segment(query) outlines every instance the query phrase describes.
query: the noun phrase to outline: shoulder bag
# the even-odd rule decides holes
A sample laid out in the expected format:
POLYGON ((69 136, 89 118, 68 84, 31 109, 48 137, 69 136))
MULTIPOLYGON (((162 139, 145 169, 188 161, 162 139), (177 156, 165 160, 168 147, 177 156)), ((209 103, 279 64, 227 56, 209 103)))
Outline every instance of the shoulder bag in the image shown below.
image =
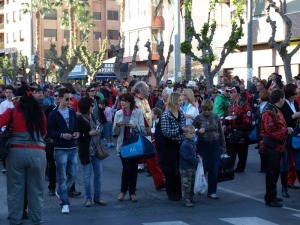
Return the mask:
POLYGON ((102 160, 106 158, 110 155, 108 149, 101 145, 98 145, 97 150, 96 148, 95 154, 98 159, 102 160))
POLYGON ((0 159, 5 158, 6 154, 7 155, 9 147, 9 141, 11 137, 12 119, 12 117, 14 109, 12 109, 10 113, 10 118, 9 122, 6 126, 5 130, 2 132, 0 132, 0 159))

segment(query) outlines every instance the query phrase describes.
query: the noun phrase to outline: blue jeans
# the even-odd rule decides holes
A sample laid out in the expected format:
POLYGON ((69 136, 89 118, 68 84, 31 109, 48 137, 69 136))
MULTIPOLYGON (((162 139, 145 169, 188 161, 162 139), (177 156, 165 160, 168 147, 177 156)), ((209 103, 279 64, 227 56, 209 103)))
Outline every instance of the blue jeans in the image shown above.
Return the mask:
POLYGON ((282 156, 280 164, 280 172, 287 172, 289 170, 290 158, 290 151, 289 149, 285 149, 285 150, 282 154, 282 156))
POLYGON ((95 155, 90 157, 90 163, 83 165, 83 176, 84 188, 85 192, 86 200, 92 200, 91 193, 91 177, 92 171, 93 169, 94 177, 94 199, 101 199, 101 183, 102 167, 102 163, 95 155))
POLYGON ((73 150, 55 150, 54 155, 55 160, 56 164, 56 168, 58 187, 58 193, 62 202, 62 205, 68 205, 70 204, 69 200, 68 193, 69 190, 76 178, 78 170, 78 163, 77 150, 75 149, 73 150))
POLYGON ((219 143, 219 141, 213 141, 198 141, 197 144, 197 152, 201 155, 203 163, 204 173, 208 173, 208 188, 207 195, 216 194, 217 188, 218 176, 220 168, 220 164, 221 158, 220 160, 221 151, 221 147, 219 143))
POLYGON ((112 129, 113 125, 112 121, 106 121, 108 122, 104 123, 104 137, 108 140, 110 138, 112 138, 112 129))

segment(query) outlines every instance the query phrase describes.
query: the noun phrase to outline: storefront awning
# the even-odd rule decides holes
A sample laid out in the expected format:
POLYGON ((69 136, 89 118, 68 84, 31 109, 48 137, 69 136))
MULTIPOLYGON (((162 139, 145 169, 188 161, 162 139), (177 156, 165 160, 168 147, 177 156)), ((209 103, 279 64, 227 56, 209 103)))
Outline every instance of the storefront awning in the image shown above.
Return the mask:
POLYGON ((70 73, 68 76, 68 79, 83 79, 87 78, 86 73, 86 68, 80 64, 77 64, 74 68, 70 73))
POLYGON ((149 74, 149 70, 138 70, 136 71, 131 71, 130 74, 132 76, 140 77, 144 76, 148 76, 149 74))

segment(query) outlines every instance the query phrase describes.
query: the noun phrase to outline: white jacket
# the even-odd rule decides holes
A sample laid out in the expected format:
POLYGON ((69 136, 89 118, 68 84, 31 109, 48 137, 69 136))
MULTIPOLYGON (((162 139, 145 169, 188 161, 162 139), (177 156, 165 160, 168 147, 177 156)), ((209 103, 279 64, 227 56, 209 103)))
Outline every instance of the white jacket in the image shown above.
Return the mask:
POLYGON ((194 119, 198 114, 199 116, 199 111, 197 107, 193 106, 190 102, 189 104, 186 111, 185 110, 184 115, 190 115, 194 118, 190 119, 192 118, 186 118, 186 125, 191 125, 194 119))

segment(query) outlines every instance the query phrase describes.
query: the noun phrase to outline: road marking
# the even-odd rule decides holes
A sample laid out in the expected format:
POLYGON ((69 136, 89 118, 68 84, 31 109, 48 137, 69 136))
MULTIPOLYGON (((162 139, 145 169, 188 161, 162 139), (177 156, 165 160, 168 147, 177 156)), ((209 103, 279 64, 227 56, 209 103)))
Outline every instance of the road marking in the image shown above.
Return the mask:
POLYGON ((261 219, 257 217, 240 217, 236 218, 220 218, 220 220, 236 225, 258 225, 256 224, 263 225, 279 225, 279 224, 274 223, 261 219))
MULTIPOLYGON (((220 190, 224 190, 222 191, 228 192, 232 194, 233 194, 243 197, 247 198, 260 202, 265 203, 264 200, 263 200, 259 198, 253 197, 249 195, 234 191, 224 188, 220 187, 217 188, 220 190)), ((284 206, 282 208, 287 210, 294 211, 300 213, 300 210, 298 209, 293 208, 284 206)))
POLYGON ((300 217, 300 214, 292 214, 293 216, 300 217))
POLYGON ((167 222, 159 222, 147 223, 143 223, 143 225, 190 225, 181 221, 169 221, 167 222))

